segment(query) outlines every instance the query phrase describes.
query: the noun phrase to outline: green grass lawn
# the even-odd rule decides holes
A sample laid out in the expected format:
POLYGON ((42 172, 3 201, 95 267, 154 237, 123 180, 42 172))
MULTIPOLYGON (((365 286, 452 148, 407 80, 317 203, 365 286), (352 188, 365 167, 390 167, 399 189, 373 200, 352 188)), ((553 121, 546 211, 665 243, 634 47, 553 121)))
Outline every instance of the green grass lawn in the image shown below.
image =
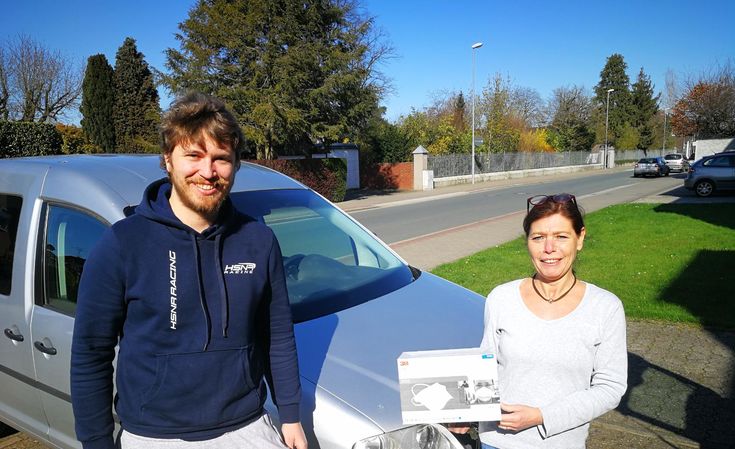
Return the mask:
MULTIPOLYGON (((606 208, 586 216, 587 238, 575 264, 579 279, 593 283, 618 295, 625 305, 626 315, 630 318, 692 323, 723 329, 735 329, 735 204, 626 204, 606 208)), ((525 238, 515 240, 431 270, 437 274, 485 296, 495 285, 532 274, 533 269, 526 250, 525 238)))

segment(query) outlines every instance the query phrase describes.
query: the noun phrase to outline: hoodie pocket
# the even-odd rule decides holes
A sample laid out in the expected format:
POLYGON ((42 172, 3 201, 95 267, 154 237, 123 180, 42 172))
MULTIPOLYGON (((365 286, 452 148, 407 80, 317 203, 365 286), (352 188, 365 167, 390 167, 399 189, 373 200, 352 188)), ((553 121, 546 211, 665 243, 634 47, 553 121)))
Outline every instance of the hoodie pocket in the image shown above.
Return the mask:
POLYGON ((162 355, 157 357, 155 381, 149 392, 142 399, 140 410, 141 425, 186 430, 202 429, 246 419, 261 411, 262 403, 259 389, 262 377, 252 346, 241 348, 197 353, 162 355))

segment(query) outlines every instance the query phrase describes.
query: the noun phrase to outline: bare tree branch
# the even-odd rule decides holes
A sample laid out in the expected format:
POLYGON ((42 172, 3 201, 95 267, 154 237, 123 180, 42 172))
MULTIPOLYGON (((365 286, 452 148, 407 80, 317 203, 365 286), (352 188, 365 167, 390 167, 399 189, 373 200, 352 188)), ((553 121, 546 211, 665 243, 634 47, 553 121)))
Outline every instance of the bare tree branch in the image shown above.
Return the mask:
POLYGON ((2 80, 5 79, 7 84, 7 118, 16 118, 22 121, 54 122, 67 110, 76 104, 81 94, 81 85, 83 69, 78 67, 70 60, 66 58, 57 51, 50 51, 28 36, 20 35, 17 39, 9 43, 6 48, 7 55, 0 73, 0 113, 4 112, 2 106, 3 92, 2 80))

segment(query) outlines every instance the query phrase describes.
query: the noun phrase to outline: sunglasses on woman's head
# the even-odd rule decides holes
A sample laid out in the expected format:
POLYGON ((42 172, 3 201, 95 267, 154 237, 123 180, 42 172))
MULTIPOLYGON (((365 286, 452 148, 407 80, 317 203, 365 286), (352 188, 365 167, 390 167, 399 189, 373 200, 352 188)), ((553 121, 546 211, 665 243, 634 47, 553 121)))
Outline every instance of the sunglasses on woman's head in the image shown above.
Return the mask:
POLYGON ((559 193, 561 194, 549 195, 538 195, 527 198, 527 214, 534 207, 545 203, 548 201, 550 201, 561 204, 571 201, 576 207, 577 205, 575 196, 571 194, 565 193, 559 193))

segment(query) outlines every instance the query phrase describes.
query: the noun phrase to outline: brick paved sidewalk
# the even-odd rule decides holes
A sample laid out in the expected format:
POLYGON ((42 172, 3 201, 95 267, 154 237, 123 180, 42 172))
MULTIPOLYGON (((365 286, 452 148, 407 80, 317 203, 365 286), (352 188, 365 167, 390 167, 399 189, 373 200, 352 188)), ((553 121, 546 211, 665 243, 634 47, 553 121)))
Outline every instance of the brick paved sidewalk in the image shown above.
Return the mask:
POLYGON ((735 333, 702 329, 694 326, 650 322, 630 321, 628 325, 629 389, 618 408, 593 422, 588 449, 627 448, 656 449, 688 448, 723 449, 735 447, 735 333))

